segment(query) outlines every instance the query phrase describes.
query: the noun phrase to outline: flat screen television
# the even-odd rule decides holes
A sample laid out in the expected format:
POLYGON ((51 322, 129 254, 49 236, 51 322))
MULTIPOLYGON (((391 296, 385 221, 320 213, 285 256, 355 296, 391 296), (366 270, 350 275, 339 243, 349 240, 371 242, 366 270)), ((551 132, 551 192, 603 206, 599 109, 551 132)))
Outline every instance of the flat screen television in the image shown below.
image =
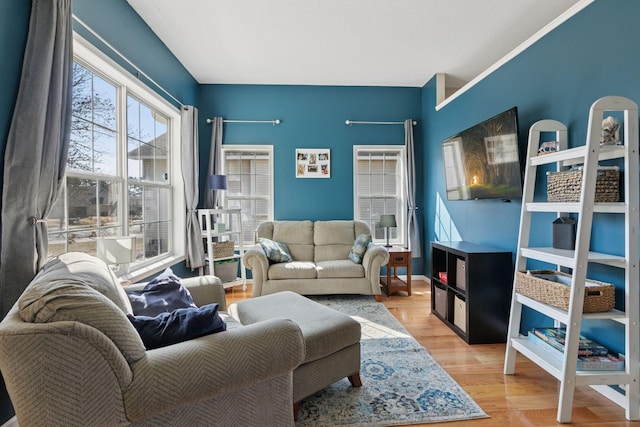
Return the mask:
POLYGON ((517 107, 514 107, 444 140, 442 144, 447 200, 501 199, 507 201, 513 198, 522 198, 522 171, 519 159, 518 128, 517 107))

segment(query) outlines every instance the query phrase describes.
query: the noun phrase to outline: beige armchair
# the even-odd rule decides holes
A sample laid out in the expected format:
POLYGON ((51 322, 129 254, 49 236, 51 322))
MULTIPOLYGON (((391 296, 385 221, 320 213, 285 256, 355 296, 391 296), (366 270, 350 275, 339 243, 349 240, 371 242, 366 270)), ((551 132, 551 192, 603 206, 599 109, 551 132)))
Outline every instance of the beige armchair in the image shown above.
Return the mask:
MULTIPOLYGON (((126 316, 130 306, 126 295, 109 268, 97 258, 70 252, 49 262, 28 287, 0 325, 0 367, 20 426, 118 426, 131 425, 212 426, 259 425, 280 426, 293 425, 292 400, 292 371, 304 360, 304 343, 299 327, 290 320, 276 319, 244 326, 221 312, 228 325, 227 331, 148 351, 126 316)), ((216 302, 225 310, 224 290, 219 280, 211 275, 183 280, 198 305, 216 302)))

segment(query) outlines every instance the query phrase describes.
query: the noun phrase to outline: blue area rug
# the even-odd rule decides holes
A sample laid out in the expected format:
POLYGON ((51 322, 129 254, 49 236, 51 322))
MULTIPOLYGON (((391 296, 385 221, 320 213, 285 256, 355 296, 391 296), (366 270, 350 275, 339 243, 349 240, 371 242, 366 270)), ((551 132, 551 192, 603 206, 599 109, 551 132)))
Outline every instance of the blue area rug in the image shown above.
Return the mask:
POLYGON ((349 315, 360 322, 362 327, 361 352, 361 378, 363 386, 359 388, 352 387, 346 378, 315 394, 302 400, 296 426, 382 426, 403 425, 486 418, 486 414, 473 400, 437 363, 425 349, 406 330, 384 305, 367 296, 318 296, 311 299, 349 315))

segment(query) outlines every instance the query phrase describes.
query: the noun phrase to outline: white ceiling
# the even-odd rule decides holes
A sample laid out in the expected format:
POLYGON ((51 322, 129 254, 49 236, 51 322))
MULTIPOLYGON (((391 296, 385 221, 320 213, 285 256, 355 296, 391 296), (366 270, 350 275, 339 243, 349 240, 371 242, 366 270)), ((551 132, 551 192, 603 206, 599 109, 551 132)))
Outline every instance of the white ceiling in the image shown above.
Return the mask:
POLYGON ((181 0, 127 0, 130 4, 199 83, 385 86, 421 87, 437 73, 446 73, 450 81, 463 83, 473 79, 568 10, 584 0, 181 0))

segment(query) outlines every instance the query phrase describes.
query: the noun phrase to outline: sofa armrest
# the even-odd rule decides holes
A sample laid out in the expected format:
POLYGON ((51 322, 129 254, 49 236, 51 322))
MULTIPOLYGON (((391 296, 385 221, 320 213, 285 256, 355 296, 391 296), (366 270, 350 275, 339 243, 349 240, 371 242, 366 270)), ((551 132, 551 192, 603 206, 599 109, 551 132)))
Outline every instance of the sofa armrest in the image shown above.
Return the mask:
POLYGON ((372 287, 372 291, 374 295, 380 295, 380 268, 388 263, 389 257, 389 252, 385 247, 370 242, 364 255, 362 263, 365 271, 365 277, 369 279, 372 287))
POLYGON ((226 311, 226 301, 225 290, 221 281, 218 277, 211 275, 205 275, 181 279, 183 284, 189 290, 194 302, 198 307, 213 303, 219 303, 219 310, 226 311))
POLYGON ((296 323, 286 319, 273 319, 145 352, 146 356, 132 365, 133 381, 125 393, 124 400, 128 419, 134 422, 180 407, 235 392, 253 384, 290 373, 305 359, 305 349, 302 334, 296 323))
MULTIPOLYGON (((189 290, 194 302, 198 307, 213 303, 218 303, 221 311, 226 311, 226 302, 225 291, 221 281, 216 276, 208 275, 185 278, 181 278, 181 283, 189 290)), ((148 282, 142 282, 125 286, 125 290, 142 290, 148 282)))
POLYGON ((252 271, 252 296, 254 297, 262 295, 262 283, 267 280, 268 277, 269 261, 261 245, 257 244, 258 245, 251 246, 245 253, 243 257, 244 266, 252 271))

